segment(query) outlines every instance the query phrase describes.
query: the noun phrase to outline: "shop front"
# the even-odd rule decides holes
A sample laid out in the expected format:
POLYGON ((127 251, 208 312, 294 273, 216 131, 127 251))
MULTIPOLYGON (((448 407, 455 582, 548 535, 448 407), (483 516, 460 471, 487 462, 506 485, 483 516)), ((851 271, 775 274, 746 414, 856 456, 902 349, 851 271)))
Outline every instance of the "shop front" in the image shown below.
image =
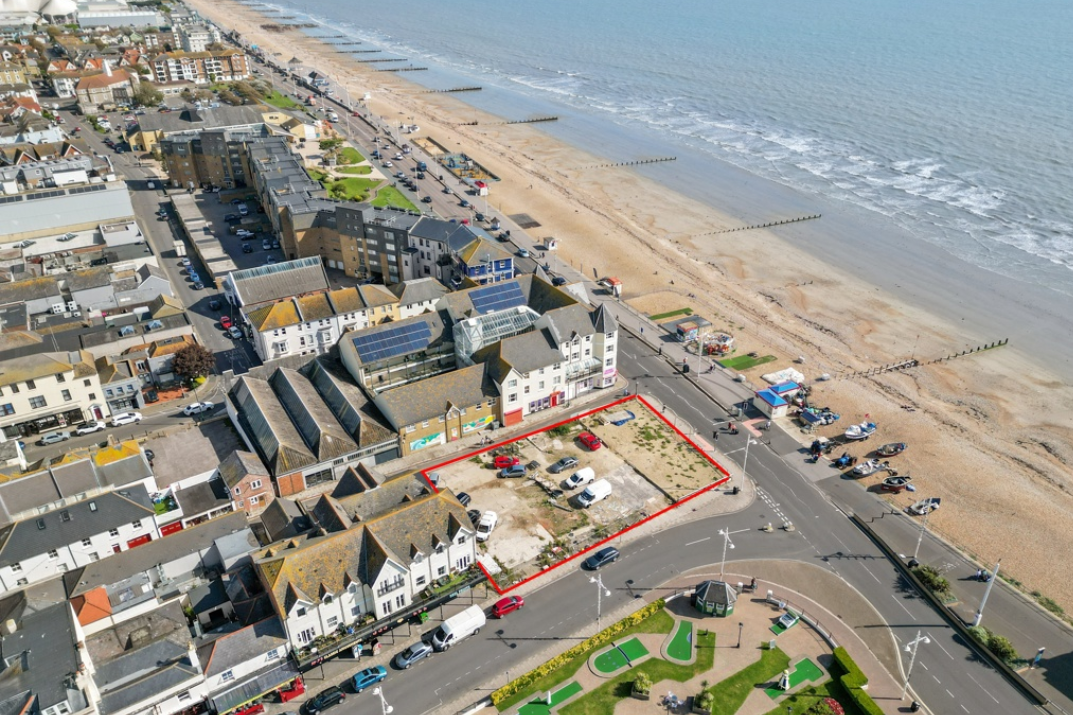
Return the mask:
MULTIPOLYGON (((75 408, 46 415, 41 415, 26 421, 4 426, 2 431, 7 439, 13 439, 33 436, 54 430, 80 426, 88 421, 86 415, 81 408, 75 408)), ((104 409, 99 405, 91 405, 89 410, 90 420, 104 420, 104 409)))

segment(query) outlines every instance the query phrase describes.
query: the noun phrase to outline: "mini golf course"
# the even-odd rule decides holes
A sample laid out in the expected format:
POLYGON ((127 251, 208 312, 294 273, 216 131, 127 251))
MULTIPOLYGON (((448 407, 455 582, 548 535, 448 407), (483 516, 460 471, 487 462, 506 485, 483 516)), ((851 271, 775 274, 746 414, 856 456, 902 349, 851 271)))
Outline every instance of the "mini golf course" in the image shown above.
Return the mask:
POLYGON ((683 621, 678 622, 675 632, 670 642, 666 648, 668 658, 672 660, 684 663, 691 662, 693 655, 693 624, 689 621, 683 621))
POLYGON ((618 644, 614 644, 607 650, 595 657, 592 663, 593 667, 599 674, 609 676, 624 668, 631 667, 633 663, 649 654, 649 652, 636 636, 618 644))
POLYGON ((574 695, 582 691, 582 686, 575 681, 573 681, 551 692, 550 705, 546 698, 540 698, 532 700, 518 709, 519 715, 549 715, 552 709, 574 695))
POLYGON ((778 687, 766 688, 765 691, 772 700, 786 694, 805 681, 814 682, 823 677, 823 671, 810 659, 806 658, 798 663, 790 674, 789 681, 790 686, 788 690, 784 690, 778 687))

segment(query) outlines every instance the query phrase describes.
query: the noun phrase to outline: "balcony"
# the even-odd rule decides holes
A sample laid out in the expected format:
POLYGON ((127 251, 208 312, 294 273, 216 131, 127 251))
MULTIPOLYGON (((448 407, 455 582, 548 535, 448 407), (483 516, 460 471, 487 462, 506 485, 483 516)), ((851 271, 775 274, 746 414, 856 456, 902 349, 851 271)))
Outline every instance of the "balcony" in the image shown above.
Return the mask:
POLYGON ((403 587, 405 583, 404 578, 400 577, 395 580, 381 585, 376 591, 376 595, 380 597, 397 590, 403 587))

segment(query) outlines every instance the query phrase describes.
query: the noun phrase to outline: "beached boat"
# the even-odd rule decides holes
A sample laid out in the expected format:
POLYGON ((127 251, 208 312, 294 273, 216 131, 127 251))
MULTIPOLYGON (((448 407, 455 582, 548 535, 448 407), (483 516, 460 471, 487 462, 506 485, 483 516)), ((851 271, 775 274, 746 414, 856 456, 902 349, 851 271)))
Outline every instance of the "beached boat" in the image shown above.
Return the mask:
POLYGON ((849 440, 862 440, 867 439, 873 435, 877 429, 877 425, 872 422, 862 422, 862 423, 851 426, 845 430, 844 437, 849 440))
POLYGON ((906 450, 908 446, 906 443, 898 442, 900 443, 889 443, 881 446, 875 450, 875 454, 880 457, 886 458, 895 456, 900 454, 906 450))
POLYGON ((941 504, 941 498, 934 497, 921 500, 906 508, 906 512, 912 515, 922 515, 927 514, 939 508, 941 504))
POLYGON ((880 485, 880 490, 885 492, 900 493, 904 490, 915 491, 915 488, 910 484, 911 476, 892 476, 884 479, 880 485))
POLYGON ((862 477, 871 475, 885 468, 885 464, 876 459, 870 459, 855 466, 852 471, 853 471, 854 475, 862 477))

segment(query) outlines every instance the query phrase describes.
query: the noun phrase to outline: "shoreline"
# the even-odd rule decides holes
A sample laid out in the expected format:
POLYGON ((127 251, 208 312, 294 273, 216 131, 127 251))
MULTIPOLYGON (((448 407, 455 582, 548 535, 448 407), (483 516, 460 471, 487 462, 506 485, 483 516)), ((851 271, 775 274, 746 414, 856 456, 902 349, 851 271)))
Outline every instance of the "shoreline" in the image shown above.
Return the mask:
MULTIPOLYGON (((391 73, 376 74, 317 38, 299 32, 267 33, 258 26, 271 21, 244 4, 188 0, 188 4, 220 25, 234 29, 283 63, 294 54, 346 84, 353 97, 372 90, 371 113, 386 117, 415 116, 423 134, 464 150, 503 178, 490 198, 503 214, 528 212, 544 224, 530 235, 561 237, 561 259, 590 273, 617 275, 626 282, 626 301, 647 314, 687 306, 736 335, 745 352, 755 349, 776 355, 782 368, 798 355, 807 355, 807 372, 836 372, 885 364, 911 355, 934 357, 1005 337, 1027 342, 1036 328, 1014 310, 1021 302, 1007 295, 1007 311, 988 311, 989 281, 974 276, 971 291, 943 274, 966 271, 934 253, 911 249, 934 266, 913 265, 901 243, 853 243, 853 234, 830 236, 834 222, 816 221, 779 228, 692 239, 687 236, 740 225, 741 211, 724 210, 656 183, 661 173, 680 172, 684 164, 656 165, 640 171, 579 168, 607 160, 553 137, 556 132, 526 125, 463 127, 460 121, 500 119, 447 94, 419 94, 415 83, 391 73), (948 300, 960 300, 966 314, 958 317, 954 302, 946 320, 897 292, 930 293, 946 284, 948 300), (826 256, 840 240, 855 246, 848 270, 834 267, 826 256), (1000 323, 1023 328, 1020 335, 986 335, 1000 323), (860 278, 868 266, 878 266, 879 286, 860 278)), ((818 402, 841 412, 847 425, 870 413, 883 428, 882 441, 906 441, 914 445, 900 466, 913 467, 920 486, 945 498, 931 525, 949 540, 985 560, 1015 550, 1007 568, 1031 590, 1037 589, 1068 606, 1073 604, 1073 587, 1032 550, 1039 523, 1054 524, 1053 548, 1073 550, 1073 502, 1068 493, 1073 451, 1067 405, 1073 394, 1067 382, 1042 371, 1019 350, 1007 348, 977 357, 869 380, 820 383, 818 402), (900 408, 908 403, 918 409, 909 415, 900 408)), ((719 203, 740 203, 748 212, 774 205, 774 212, 792 211, 812 199, 733 167, 712 176, 687 175, 686 179, 727 191, 719 203)), ((1033 338, 1046 351, 1060 351, 1070 334, 1033 338)))

